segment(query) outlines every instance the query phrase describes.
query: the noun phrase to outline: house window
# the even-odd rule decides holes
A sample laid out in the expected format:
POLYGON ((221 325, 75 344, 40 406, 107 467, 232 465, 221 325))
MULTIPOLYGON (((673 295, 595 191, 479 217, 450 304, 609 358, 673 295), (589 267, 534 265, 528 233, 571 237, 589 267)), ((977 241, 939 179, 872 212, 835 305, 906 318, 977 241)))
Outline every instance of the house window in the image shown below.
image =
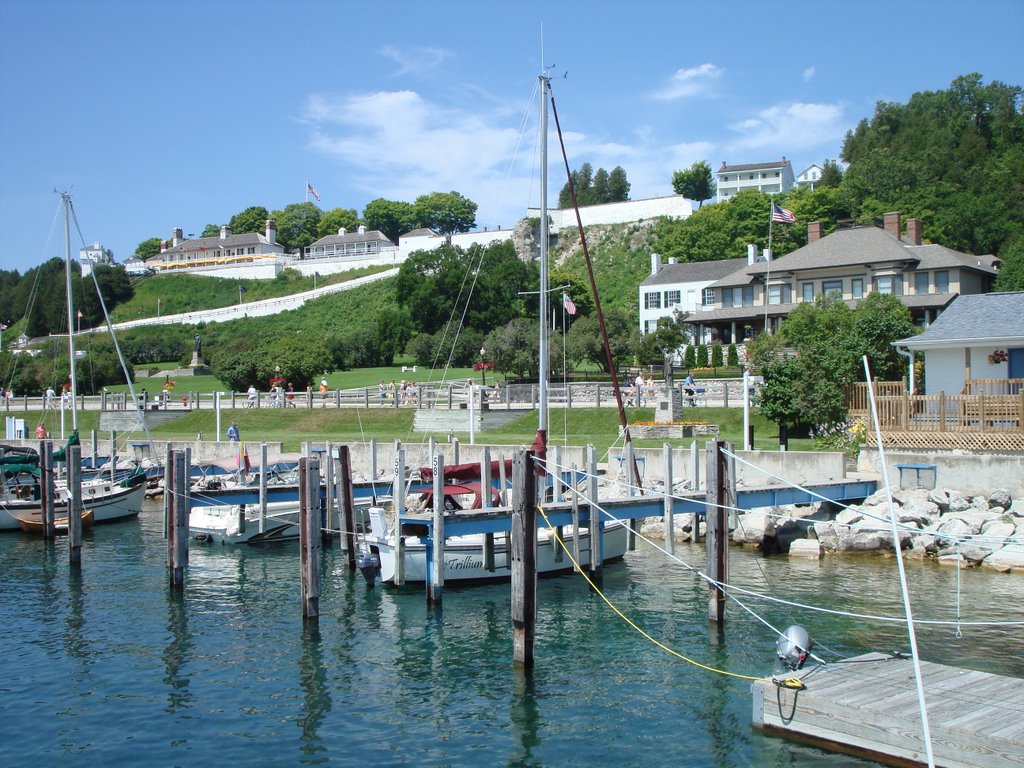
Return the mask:
POLYGON ((782 284, 784 285, 773 285, 768 287, 768 302, 771 306, 790 302, 790 285, 782 284))
POLYGON ((715 303, 715 289, 711 288, 705 288, 703 292, 703 306, 713 306, 715 303))
POLYGON ((843 285, 842 280, 828 280, 822 282, 822 292, 825 297, 835 297, 842 298, 843 292, 843 285))
POLYGON ((801 284, 802 298, 803 302, 813 302, 815 294, 814 287, 815 286, 814 282, 805 282, 801 284))
POLYGON ((927 294, 929 291, 929 276, 927 272, 918 272, 914 274, 915 288, 915 294, 927 294))
POLYGON ((655 320, 644 320, 644 334, 648 334, 657 329, 658 322, 656 318, 655 320))
POLYGON ((733 288, 722 288, 722 308, 729 308, 733 306, 733 288))
POLYGON ((855 299, 860 299, 864 297, 864 278, 851 278, 851 296, 855 299))
POLYGON ((645 292, 645 309, 661 309, 661 292, 645 292))
POLYGON ((721 177, 721 181, 724 182, 728 182, 729 178, 726 174, 721 177))
POLYGON ((667 308, 681 304, 681 291, 677 290, 665 291, 665 307, 667 308))
POLYGON ((749 177, 750 180, 754 180, 755 179, 755 175, 754 174, 750 174, 749 177))
POLYGON ((945 293, 949 292, 949 272, 945 270, 935 272, 935 289, 937 293, 945 293))
POLYGON ((753 286, 744 286, 742 289, 742 306, 747 307, 753 306, 754 294, 753 286))
POLYGON ((901 276, 897 275, 890 276, 886 275, 880 275, 875 278, 875 289, 878 293, 883 294, 902 295, 903 291, 902 280, 901 276))

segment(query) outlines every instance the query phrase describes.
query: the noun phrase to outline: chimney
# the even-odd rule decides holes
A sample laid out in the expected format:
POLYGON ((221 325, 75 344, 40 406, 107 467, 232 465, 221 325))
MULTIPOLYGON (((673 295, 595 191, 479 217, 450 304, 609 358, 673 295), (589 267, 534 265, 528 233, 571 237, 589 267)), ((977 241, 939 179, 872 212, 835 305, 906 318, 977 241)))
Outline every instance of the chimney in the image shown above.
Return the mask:
POLYGON ((165 241, 161 239, 160 242, 160 252, 162 253, 166 251, 167 250, 166 245, 166 241, 165 241))
POLYGON ((337 233, 339 237, 340 236, 343 237, 347 234, 347 230, 343 227, 342 227, 340 228, 339 228, 337 233))
POLYGON ((821 239, 823 235, 823 222, 809 222, 807 228, 807 238, 808 244, 815 242, 821 239))
POLYGON ((361 234, 359 235, 365 234, 366 230, 366 228, 364 225, 360 224, 357 229, 357 234, 361 234))
POLYGON ((180 227, 178 228, 174 228, 172 235, 172 247, 179 245, 183 240, 183 231, 180 227))
POLYGON ((669 265, 673 265, 677 264, 677 258, 675 257, 669 257, 668 262, 669 265))
POLYGON ((661 259, 660 254, 656 253, 651 253, 650 257, 651 271, 651 275, 655 275, 659 273, 661 268, 661 259))
POLYGON ((752 265, 757 261, 758 255, 758 249, 756 244, 747 244, 747 255, 748 265, 752 265))
POLYGON ((922 223, 919 219, 913 218, 909 218, 906 223, 907 238, 910 240, 913 245, 922 245, 922 223))
POLYGON ((227 225, 222 225, 220 229, 220 239, 225 239, 229 237, 234 233, 231 227, 227 225))
POLYGON ((277 245, 276 236, 276 222, 272 219, 267 219, 265 227, 265 235, 270 245, 277 245))
POLYGON ((901 237, 901 217, 899 212, 892 212, 884 214, 884 228, 886 232, 898 239, 901 237))

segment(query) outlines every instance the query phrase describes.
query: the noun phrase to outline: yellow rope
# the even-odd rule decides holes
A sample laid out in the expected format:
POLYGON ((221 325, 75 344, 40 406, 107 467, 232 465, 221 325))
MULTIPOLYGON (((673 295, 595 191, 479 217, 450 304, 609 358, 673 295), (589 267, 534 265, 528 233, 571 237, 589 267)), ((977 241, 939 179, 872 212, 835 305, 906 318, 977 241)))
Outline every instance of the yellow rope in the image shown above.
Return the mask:
MULTIPOLYGON (((716 668, 703 664, 680 653, 654 638, 641 628, 616 607, 583 570, 581 566, 574 558, 565 543, 558 535, 554 527, 550 522, 542 506, 537 506, 547 525, 551 535, 558 543, 580 574, 604 602, 624 621, 642 636, 655 645, 670 654, 692 665, 704 670, 736 678, 748 680, 771 680, 771 678, 739 674, 716 668)), ((591 531, 591 541, 592 553, 597 532, 591 531)))

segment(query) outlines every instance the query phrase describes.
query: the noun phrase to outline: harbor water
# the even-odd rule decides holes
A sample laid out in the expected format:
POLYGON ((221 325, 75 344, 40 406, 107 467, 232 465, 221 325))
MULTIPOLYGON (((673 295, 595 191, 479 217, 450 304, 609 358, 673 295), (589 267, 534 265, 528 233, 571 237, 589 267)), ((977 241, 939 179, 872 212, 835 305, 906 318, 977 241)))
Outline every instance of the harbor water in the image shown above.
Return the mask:
MULTIPOLYGON (((707 622, 707 588, 691 571, 645 543, 606 570, 602 588, 609 601, 637 626, 629 625, 577 575, 540 581, 535 669, 526 676, 513 664, 508 585, 446 589, 441 611, 428 610, 421 587, 367 589, 360 575, 347 573, 339 549, 324 550, 320 622, 302 622, 297 544, 243 548, 192 544, 184 592, 169 591, 159 505, 151 505, 137 521, 99 527, 86 534, 80 575, 69 570, 66 539, 50 542, 16 532, 0 536, 0 766, 493 766, 825 766, 874 765, 762 734, 751 727, 750 679, 773 671, 776 638, 770 628, 802 623, 816 640, 815 652, 829 660, 870 651, 907 650, 907 633, 899 624, 842 615, 899 616, 903 609, 894 559, 838 556, 812 562, 731 550, 731 581, 742 588, 838 612, 821 613, 749 596, 728 605, 726 626, 720 631, 707 622), (700 668, 652 643, 639 629, 677 653, 712 669, 700 668)), ((907 563, 916 619, 1024 622, 1024 577, 907 563)), ((924 659, 1024 678, 1024 633, 1020 627, 922 624, 917 631, 924 659)), ((703 545, 679 545, 676 558, 703 569, 703 545)))

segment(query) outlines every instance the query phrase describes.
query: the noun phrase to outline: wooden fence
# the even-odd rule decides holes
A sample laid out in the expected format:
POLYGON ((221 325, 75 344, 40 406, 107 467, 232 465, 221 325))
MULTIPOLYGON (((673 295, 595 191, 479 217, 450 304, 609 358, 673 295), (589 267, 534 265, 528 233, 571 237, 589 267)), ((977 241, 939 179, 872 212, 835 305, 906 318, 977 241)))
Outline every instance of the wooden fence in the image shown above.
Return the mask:
MULTIPOLYGON (((960 394, 909 395, 904 382, 876 382, 874 386, 879 429, 883 443, 891 447, 912 448, 945 448, 1009 450, 1024 450, 1024 379, 1005 379, 1001 380, 970 380, 960 394)), ((848 387, 846 393, 848 410, 851 417, 864 419, 872 435, 874 428, 866 383, 855 383, 848 387)))

